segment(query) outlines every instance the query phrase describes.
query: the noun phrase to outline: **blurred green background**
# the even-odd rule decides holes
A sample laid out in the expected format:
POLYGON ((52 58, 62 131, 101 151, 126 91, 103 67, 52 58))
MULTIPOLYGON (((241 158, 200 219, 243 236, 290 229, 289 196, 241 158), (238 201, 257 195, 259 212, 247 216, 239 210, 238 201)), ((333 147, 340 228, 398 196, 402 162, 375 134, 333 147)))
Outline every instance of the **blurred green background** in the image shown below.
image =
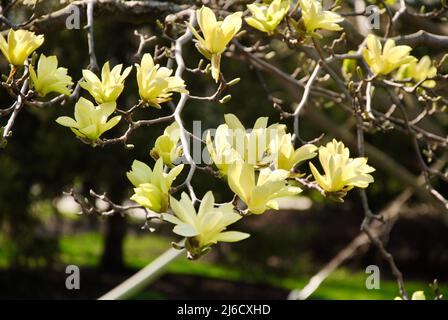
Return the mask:
MULTIPOLYGON (((97 298, 147 264, 170 247, 171 241, 176 241, 168 225, 157 225, 155 234, 141 228, 144 222, 136 217, 99 218, 95 216, 80 216, 66 209, 71 203, 61 192, 73 187, 81 194, 88 195, 89 189, 106 193, 116 204, 127 200, 133 191, 125 175, 134 158, 152 164, 149 152, 157 136, 163 133, 164 124, 137 130, 130 141, 136 148, 129 150, 120 145, 93 148, 76 139, 70 130, 54 123, 57 116, 73 114, 73 103, 64 106, 40 110, 25 108, 19 115, 12 138, 6 149, 0 151, 0 298, 97 298), (81 267, 81 290, 68 291, 65 287, 65 267, 71 263, 81 267)), ((165 275, 135 298, 269 298, 284 299, 290 290, 300 288, 358 234, 363 212, 356 192, 350 193, 343 204, 327 201, 318 194, 307 192, 301 200, 303 209, 267 213, 241 220, 234 229, 250 232, 252 237, 242 243, 217 245, 210 254, 199 261, 189 261, 183 256, 172 264, 165 275)), ((411 212, 396 223, 385 241, 404 274, 407 291, 424 290, 429 298, 434 297, 428 285, 436 277, 442 285, 442 292, 447 293, 448 269, 448 225, 442 216, 413 198, 404 209, 411 212)), ((213 128, 222 123, 224 113, 235 113, 249 128, 259 116, 270 116, 270 123, 280 121, 278 113, 266 97, 261 78, 271 94, 283 100, 286 108, 295 102, 274 79, 257 72, 244 62, 224 58, 222 64, 223 73, 230 79, 241 77, 241 82, 230 89, 231 101, 224 105, 189 101, 183 116, 187 127, 191 129, 193 120, 201 120, 203 130, 213 128)), ((376 250, 366 248, 331 275, 310 298, 317 299, 393 299, 399 292, 386 264, 376 250), (367 290, 365 268, 372 263, 381 267, 381 290, 367 290)), ((145 50, 152 53, 155 45, 170 45, 152 21, 139 26, 103 19, 95 22, 96 51, 100 65, 109 60, 113 66, 121 62, 127 66, 138 62, 133 55, 139 46, 133 30, 160 36, 145 50)), ((88 65, 87 44, 84 30, 63 30, 46 34, 46 40, 39 52, 58 56, 59 63, 68 69, 74 80, 80 79, 82 67, 88 65)), ((410 141, 401 133, 389 132, 366 136, 368 141, 389 154, 412 172, 417 173, 418 169, 410 141)), ((393 176, 377 171, 374 184, 367 190, 373 210, 378 211, 407 187, 393 176)), ((228 201, 232 197, 225 183, 199 171, 193 181, 199 197, 211 188, 219 201, 228 201)), ((290 73, 302 61, 300 55, 275 40, 270 44, 276 54, 274 63, 290 73)), ((195 75, 187 72, 184 79, 193 95, 207 95, 214 92, 215 86, 208 76, 195 75)), ((138 98, 134 70, 126 82, 126 88, 118 103, 120 107, 127 108, 135 104, 138 98)), ((331 118, 337 126, 346 126, 348 115, 328 102, 319 106, 319 111, 331 118)), ((305 138, 315 138, 323 132, 305 116, 301 130, 305 138)), ((195 68, 200 58, 193 45, 189 43, 184 50, 188 67, 195 68)), ((155 118, 170 113, 169 106, 161 110, 147 109, 139 111, 137 118, 155 118)), ((126 129, 124 122, 107 133, 108 138, 119 135, 126 129)), ((0 90, 1 106, 11 105, 12 100, 0 90)), ((8 69, 4 59, 0 59, 0 69, 4 75, 8 69)), ((417 26, 402 26, 404 33, 414 32, 417 26)), ((27 11, 17 10, 11 18, 19 19, 27 11)), ((440 123, 445 124, 447 119, 441 117, 440 123)), ((334 137, 327 134, 324 141, 334 137)), ((51 0, 44 5, 53 6, 51 0)))

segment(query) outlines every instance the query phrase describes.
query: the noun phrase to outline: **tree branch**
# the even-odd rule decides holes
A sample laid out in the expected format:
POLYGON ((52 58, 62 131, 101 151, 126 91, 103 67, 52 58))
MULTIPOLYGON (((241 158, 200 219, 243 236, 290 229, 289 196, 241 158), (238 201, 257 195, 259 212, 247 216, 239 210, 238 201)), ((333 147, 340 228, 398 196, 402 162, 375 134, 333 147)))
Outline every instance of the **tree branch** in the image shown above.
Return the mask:
MULTIPOLYGON (((95 17, 100 18, 107 18, 108 20, 128 22, 133 24, 146 23, 153 21, 168 14, 175 13, 187 9, 189 5, 181 5, 171 2, 153 0, 145 1, 127 1, 105 0, 96 0, 94 4, 95 17)), ((39 33, 45 33, 60 29, 65 27, 66 20, 70 16, 71 12, 70 8, 75 5, 80 9, 81 15, 81 19, 86 23, 86 13, 89 0, 80 0, 72 2, 65 7, 56 11, 47 14, 33 20, 27 27, 29 29, 39 33)))

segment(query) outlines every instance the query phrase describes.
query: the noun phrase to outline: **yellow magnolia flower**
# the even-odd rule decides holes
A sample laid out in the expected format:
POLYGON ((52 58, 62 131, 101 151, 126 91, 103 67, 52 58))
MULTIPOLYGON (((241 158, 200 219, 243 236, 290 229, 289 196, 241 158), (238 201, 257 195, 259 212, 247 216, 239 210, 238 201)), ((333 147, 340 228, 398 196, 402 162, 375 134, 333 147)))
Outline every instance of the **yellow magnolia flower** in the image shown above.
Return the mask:
POLYGON ((295 150, 292 140, 291 134, 286 134, 277 139, 272 139, 270 148, 274 155, 274 164, 276 169, 280 169, 285 170, 289 172, 294 169, 296 165, 306 160, 314 158, 318 154, 314 151, 317 151, 317 147, 312 144, 307 144, 302 146, 295 150))
POLYGON ((207 148, 213 162, 219 170, 222 176, 227 175, 228 165, 237 162, 243 162, 241 156, 234 150, 232 145, 229 141, 232 133, 226 124, 218 126, 213 142, 212 140, 210 130, 207 134, 206 141, 207 148))
POLYGON ((192 26, 188 24, 191 31, 198 41, 196 45, 197 48, 201 54, 211 61, 211 68, 212 76, 215 81, 218 81, 220 73, 220 65, 221 55, 225 50, 228 44, 241 28, 242 22, 242 12, 237 12, 228 16, 222 21, 217 21, 215 14, 210 8, 203 6, 196 11, 198 23, 203 35, 202 37, 192 26))
POLYGON ((225 114, 225 122, 231 133, 228 140, 232 147, 240 156, 243 161, 251 165, 262 166, 266 165, 269 160, 268 154, 270 143, 273 139, 277 139, 285 134, 286 126, 281 124, 276 123, 268 126, 268 117, 261 117, 256 120, 252 130, 248 131, 234 114, 225 114))
POLYGON ((25 62, 28 57, 38 48, 43 44, 44 40, 44 35, 34 35, 36 33, 25 30, 19 30, 15 31, 11 28, 8 34, 8 40, 7 42, 1 33, 0 36, 0 49, 10 64, 17 66, 22 66, 25 62))
POLYGON ((172 92, 189 93, 185 88, 184 80, 177 76, 171 76, 173 71, 165 67, 159 67, 159 64, 155 65, 151 55, 148 53, 143 56, 140 65, 136 64, 137 72, 137 79, 139 90, 139 94, 143 101, 154 107, 161 108, 160 103, 161 103, 171 100, 172 92))
POLYGON ((127 67, 121 75, 123 65, 121 64, 114 67, 111 72, 109 62, 107 62, 103 65, 101 79, 91 71, 84 69, 82 72, 84 80, 79 82, 80 86, 89 92, 98 104, 99 103, 115 102, 121 94, 124 88, 124 82, 131 71, 132 67, 127 67))
POLYGON ((57 118, 56 122, 63 126, 70 127, 73 132, 79 137, 94 141, 97 141, 103 133, 111 129, 121 120, 121 116, 116 116, 108 120, 108 117, 113 114, 116 108, 116 103, 114 102, 107 103, 96 106, 85 98, 81 97, 75 105, 75 114, 74 112, 75 119, 65 116, 57 118))
POLYGON ((353 159, 349 157, 349 149, 344 146, 344 144, 333 139, 334 140, 319 148, 319 157, 320 163, 324 171, 324 175, 321 175, 314 165, 310 161, 310 167, 313 175, 320 187, 327 192, 337 192, 339 191, 346 192, 354 187, 365 188, 374 181, 373 177, 368 173, 370 173, 376 170, 367 164, 367 158, 361 157, 355 158, 353 159))
MULTIPOLYGON (((411 298, 411 300, 426 300, 426 297, 423 291, 417 291, 415 292, 414 292, 411 298)), ((404 300, 400 297, 395 297, 394 301, 395 300, 404 300)))
POLYGON ((300 5, 301 9, 303 22, 308 33, 316 35, 314 32, 318 29, 321 29, 333 31, 338 31, 343 29, 337 24, 341 22, 345 19, 336 13, 331 11, 323 10, 321 2, 316 0, 299 0, 300 5))
POLYGON ((229 225, 234 223, 243 217, 234 211, 233 207, 230 203, 215 207, 215 200, 212 192, 210 191, 205 194, 202 200, 197 214, 192 202, 186 193, 182 193, 181 199, 179 202, 171 196, 170 205, 174 214, 163 214, 163 219, 176 225, 173 230, 174 233, 187 238, 186 247, 193 258, 197 258, 213 244, 220 242, 235 242, 243 240, 249 237, 249 234, 235 231, 225 231, 229 225))
MULTIPOLYGON (((397 73, 396 79, 401 80, 411 78, 415 80, 415 82, 419 82, 432 77, 436 76, 437 72, 437 68, 431 64, 431 60, 429 56, 423 56, 418 62, 414 60, 407 64, 401 66, 397 73)), ((436 86, 436 82, 433 80, 428 80, 423 82, 423 86, 430 88, 434 88, 436 86)))
POLYGON ((415 60, 415 58, 409 54, 412 49, 411 47, 403 45, 396 46, 394 40, 388 38, 383 49, 379 39, 374 34, 369 34, 367 38, 367 48, 363 48, 363 56, 366 62, 372 70, 375 75, 386 75, 390 73, 401 66, 401 65, 409 63, 415 60))
POLYGON ((270 157, 269 149, 270 141, 278 136, 284 135, 286 126, 277 123, 267 126, 268 122, 268 117, 261 117, 257 119, 251 131, 246 130, 246 129, 235 115, 231 114, 225 114, 225 124, 218 126, 213 144, 209 131, 206 139, 208 150, 213 161, 223 175, 227 175, 227 169, 228 165, 237 162, 241 163, 243 162, 260 167, 268 165, 270 161, 270 157))
POLYGON ((134 160, 131 171, 127 172, 127 176, 131 183, 135 186, 134 190, 134 194, 130 199, 155 212, 164 212, 167 210, 169 203, 169 192, 173 182, 183 169, 183 164, 179 165, 166 173, 164 171, 163 159, 157 160, 153 170, 149 166, 142 162, 137 160, 134 160))
POLYGON ((263 32, 268 33, 272 33, 280 23, 288 12, 289 11, 291 0, 275 0, 268 4, 260 4, 256 3, 248 5, 247 6, 252 15, 252 17, 245 18, 245 21, 251 26, 263 32))
POLYGON ((67 87, 73 85, 72 78, 67 75, 67 68, 58 67, 58 61, 56 56, 47 57, 43 54, 41 54, 37 66, 37 74, 32 65, 29 66, 30 77, 34 87, 34 91, 35 91, 42 97, 46 96, 49 92, 54 92, 66 95, 70 95, 70 89, 67 87))
POLYGON ((289 186, 286 180, 289 176, 289 172, 285 170, 276 170, 272 171, 268 168, 261 169, 257 180, 255 182, 255 171, 253 166, 246 163, 236 163, 229 165, 228 173, 228 183, 230 188, 239 198, 245 202, 250 212, 254 214, 263 214, 268 208, 278 210, 278 204, 276 200, 278 198, 295 195, 303 191, 298 187, 289 186))
POLYGON ((164 134, 160 136, 156 139, 154 148, 150 152, 151 156, 156 160, 162 158, 164 164, 168 165, 172 165, 176 159, 180 157, 182 153, 182 148, 178 145, 180 137, 179 133, 179 126, 177 122, 174 122, 164 130, 164 134))

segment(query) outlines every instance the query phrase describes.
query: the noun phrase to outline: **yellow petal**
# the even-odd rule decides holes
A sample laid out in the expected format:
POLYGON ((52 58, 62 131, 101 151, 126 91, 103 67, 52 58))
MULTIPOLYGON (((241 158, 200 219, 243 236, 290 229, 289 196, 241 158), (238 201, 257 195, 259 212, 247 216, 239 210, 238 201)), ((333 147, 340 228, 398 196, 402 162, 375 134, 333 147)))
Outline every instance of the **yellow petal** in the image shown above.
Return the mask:
POLYGON ((221 54, 217 53, 218 54, 213 54, 211 57, 211 68, 212 78, 216 81, 214 82, 218 82, 220 75, 220 70, 221 54))

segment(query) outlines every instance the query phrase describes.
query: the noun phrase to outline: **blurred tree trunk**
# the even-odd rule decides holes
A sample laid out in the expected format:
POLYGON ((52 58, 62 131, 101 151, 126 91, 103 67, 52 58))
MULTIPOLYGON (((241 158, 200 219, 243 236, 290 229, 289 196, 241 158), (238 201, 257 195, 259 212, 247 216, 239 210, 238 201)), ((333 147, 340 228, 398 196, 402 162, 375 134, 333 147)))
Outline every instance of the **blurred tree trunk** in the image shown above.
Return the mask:
MULTIPOLYGON (((103 250, 100 263, 100 267, 103 271, 114 272, 121 271, 125 268, 123 254, 123 242, 126 235, 126 218, 116 212, 115 214, 106 218, 105 221, 106 222, 103 240, 103 250)), ((119 184, 114 183, 109 187, 108 195, 113 199, 123 199, 122 191, 120 188, 114 187, 119 184)), ((84 194, 88 194, 89 190, 94 188, 90 181, 86 180, 84 184, 84 194)))
POLYGON ((102 270, 109 271, 120 271, 124 269, 123 248, 123 243, 126 233, 126 218, 118 214, 116 214, 107 218, 106 227, 106 232, 104 242, 104 248, 100 266, 102 270))

